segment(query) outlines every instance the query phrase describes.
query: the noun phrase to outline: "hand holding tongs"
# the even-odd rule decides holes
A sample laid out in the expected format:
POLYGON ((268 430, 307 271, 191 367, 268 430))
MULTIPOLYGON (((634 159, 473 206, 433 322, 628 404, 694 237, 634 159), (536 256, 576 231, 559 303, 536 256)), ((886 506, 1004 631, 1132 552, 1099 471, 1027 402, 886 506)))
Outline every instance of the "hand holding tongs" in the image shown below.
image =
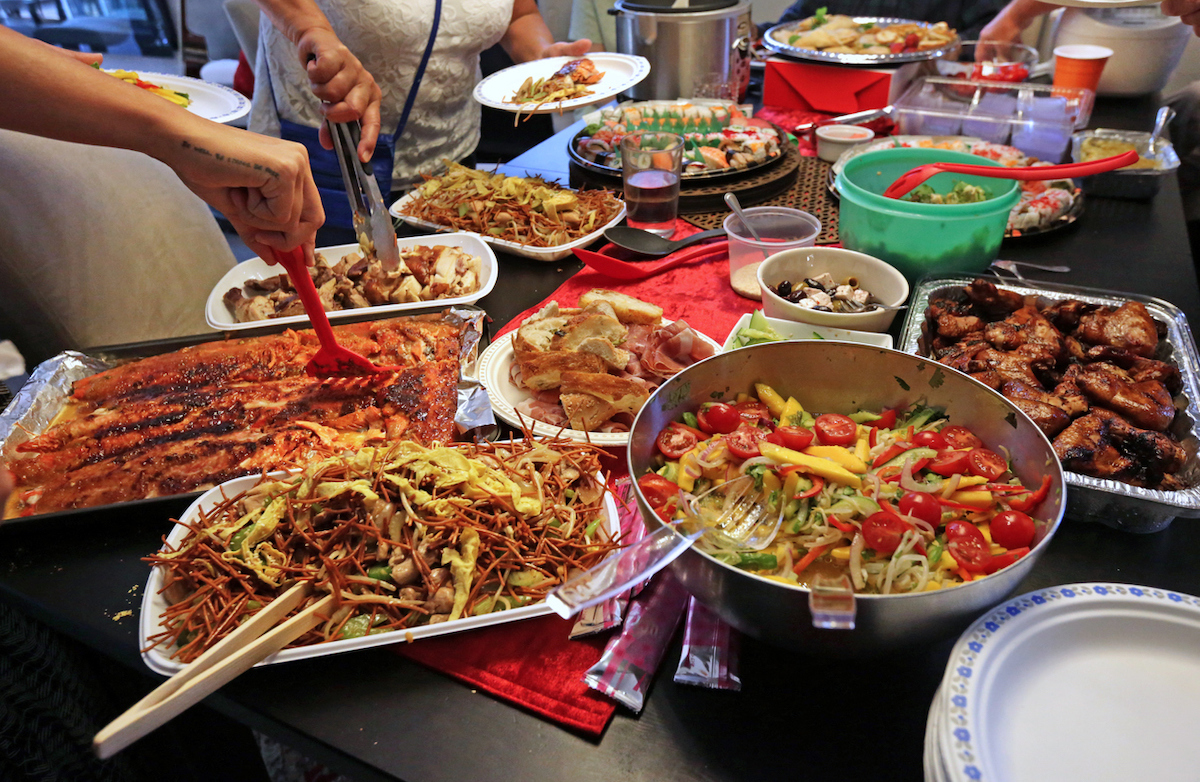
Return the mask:
POLYGON ((396 271, 400 264, 394 227, 373 172, 358 159, 357 150, 361 132, 359 122, 349 123, 328 123, 335 151, 338 156, 345 188, 347 192, 353 214, 354 229, 360 244, 367 248, 373 245, 375 255, 380 261, 385 271, 396 271))
POLYGON ((312 593, 312 583, 306 581, 298 584, 271 602, 256 614, 97 733, 93 740, 93 751, 102 759, 108 758, 165 723, 236 677, 327 619, 335 603, 335 595, 328 595, 285 622, 274 627, 279 620, 305 601, 312 593))

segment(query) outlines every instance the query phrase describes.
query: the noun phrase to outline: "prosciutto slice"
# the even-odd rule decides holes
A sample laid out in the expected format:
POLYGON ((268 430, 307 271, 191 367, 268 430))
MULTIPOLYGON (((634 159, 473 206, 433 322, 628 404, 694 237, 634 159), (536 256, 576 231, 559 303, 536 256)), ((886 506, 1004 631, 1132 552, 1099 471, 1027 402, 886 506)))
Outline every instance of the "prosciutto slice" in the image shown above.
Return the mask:
POLYGON ((662 378, 668 378, 694 363, 714 355, 715 349, 682 319, 658 327, 648 335, 646 348, 641 357, 642 369, 662 378))

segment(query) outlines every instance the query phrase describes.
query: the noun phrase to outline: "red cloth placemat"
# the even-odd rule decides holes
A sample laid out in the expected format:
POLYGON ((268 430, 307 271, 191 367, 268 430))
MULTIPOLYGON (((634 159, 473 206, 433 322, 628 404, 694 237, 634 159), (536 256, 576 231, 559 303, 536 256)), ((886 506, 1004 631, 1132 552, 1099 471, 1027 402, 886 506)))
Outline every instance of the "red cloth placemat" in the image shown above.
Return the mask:
POLYGON ((582 680, 583 674, 599 660, 608 639, 607 634, 574 640, 567 640, 573 623, 555 616, 543 616, 506 625, 390 647, 402 655, 560 724, 590 735, 600 736, 615 710, 615 702, 589 688, 582 680))
MULTIPOLYGON (((594 288, 614 290, 661 306, 667 320, 683 319, 693 328, 722 344, 740 316, 762 307, 761 303, 738 295, 730 288, 728 255, 721 253, 704 260, 684 264, 649 278, 629 281, 619 280, 588 268, 581 270, 538 304, 517 316, 499 331, 498 336, 517 328, 521 322, 552 300, 565 307, 577 306, 579 296, 594 288)), ((635 260, 642 257, 607 244, 600 252, 624 260, 635 260)), ((697 227, 678 219, 673 239, 682 238, 698 231, 697 227)))

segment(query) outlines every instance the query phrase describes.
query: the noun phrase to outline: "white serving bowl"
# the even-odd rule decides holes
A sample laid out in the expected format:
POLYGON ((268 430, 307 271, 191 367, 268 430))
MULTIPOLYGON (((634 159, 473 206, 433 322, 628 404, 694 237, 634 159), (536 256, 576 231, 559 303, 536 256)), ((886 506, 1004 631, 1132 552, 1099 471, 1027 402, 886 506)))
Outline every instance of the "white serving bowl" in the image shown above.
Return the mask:
POLYGON ((835 124, 831 125, 819 126, 815 131, 817 147, 817 155, 819 159, 831 163, 835 163, 843 153, 854 146, 872 141, 876 136, 871 129, 862 126, 835 124))
POLYGON ((757 272, 764 314, 771 317, 837 328, 873 332, 887 331, 896 315, 897 310, 877 310, 859 313, 839 313, 818 311, 802 307, 777 295, 770 289, 786 279, 795 282, 828 272, 835 282, 841 283, 850 277, 856 278, 859 286, 872 294, 873 300, 883 305, 896 306, 903 304, 909 296, 909 284, 897 269, 873 256, 839 248, 813 247, 788 250, 772 255, 760 265, 757 272))

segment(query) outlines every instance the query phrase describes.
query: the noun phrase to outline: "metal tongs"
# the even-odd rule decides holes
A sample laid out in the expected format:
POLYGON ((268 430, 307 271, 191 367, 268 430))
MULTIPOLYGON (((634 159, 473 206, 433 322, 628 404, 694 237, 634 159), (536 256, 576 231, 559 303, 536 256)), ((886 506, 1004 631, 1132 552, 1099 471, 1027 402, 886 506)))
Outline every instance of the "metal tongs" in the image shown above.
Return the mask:
POLYGON ((863 124, 882 117, 891 117, 894 110, 892 104, 881 108, 872 109, 800 124, 793 128, 792 132, 797 135, 811 134, 817 127, 836 124, 851 125, 863 124))
POLYGON ((394 227, 373 172, 358 159, 357 149, 361 134, 360 124, 355 121, 350 123, 329 123, 334 149, 338 157, 344 184, 353 214, 354 229, 360 245, 367 251, 373 250, 386 272, 397 271, 400 262, 394 227))

